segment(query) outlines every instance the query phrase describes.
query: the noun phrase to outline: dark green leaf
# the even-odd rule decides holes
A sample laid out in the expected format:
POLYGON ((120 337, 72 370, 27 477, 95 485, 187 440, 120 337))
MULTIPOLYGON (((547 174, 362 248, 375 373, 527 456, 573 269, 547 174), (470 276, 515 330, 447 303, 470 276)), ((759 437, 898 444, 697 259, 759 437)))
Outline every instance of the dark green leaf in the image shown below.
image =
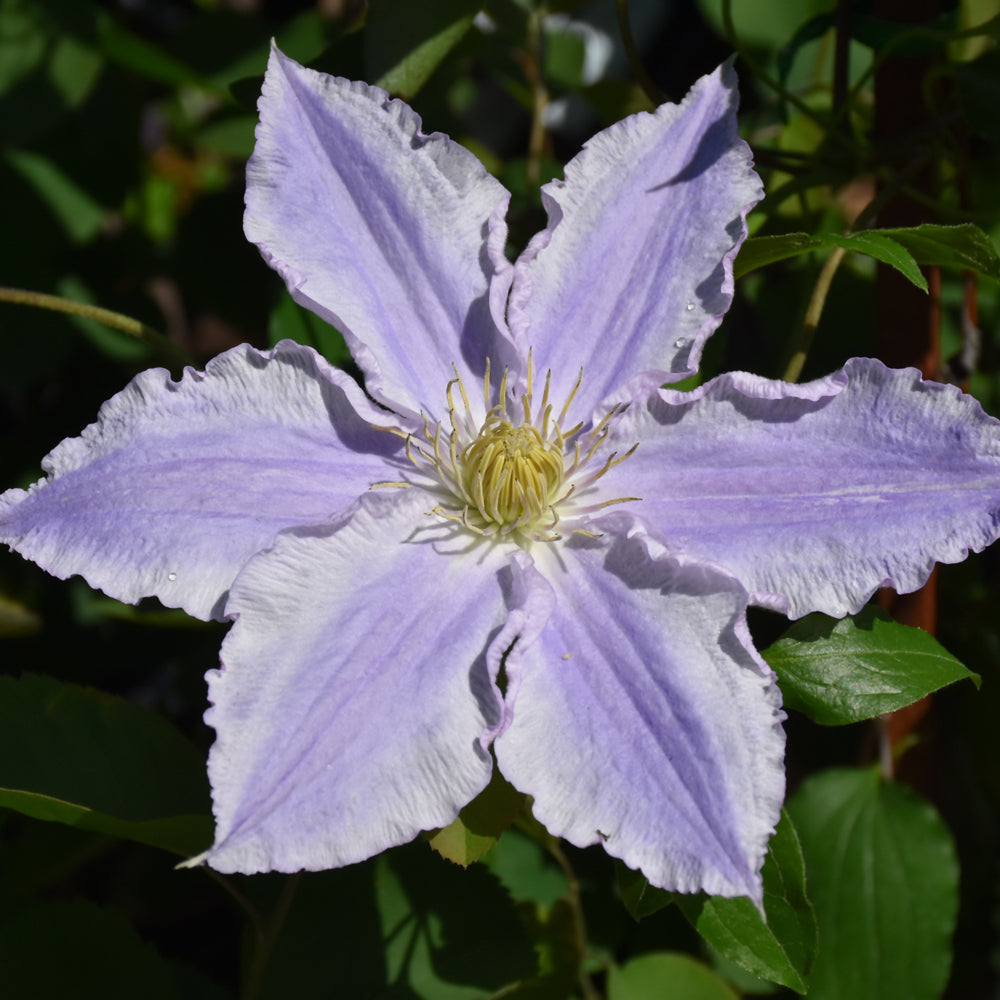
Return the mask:
POLYGON ((40 903, 16 910, 0 924, 0 967, 2 971, 4 996, 12 998, 105 998, 109 1000, 134 1000, 137 996, 150 1000, 178 1000, 182 996, 171 967, 136 931, 120 913, 87 901, 40 903))
POLYGON ((750 899, 695 896, 676 896, 680 909, 704 938, 720 954, 757 976, 805 993, 808 973, 816 953, 817 931, 815 914, 805 891, 805 870, 802 853, 794 826, 785 812, 771 841, 763 870, 765 921, 750 899))
POLYGON ((522 915, 528 926, 538 960, 538 975, 522 981, 509 992, 505 990, 497 995, 505 1000, 563 1000, 577 995, 576 988, 579 983, 581 956, 575 913, 566 899, 559 899, 550 907, 521 907, 522 915))
POLYGON ((807 867, 810 893, 816 907, 821 945, 809 985, 809 1000, 840 1000, 845 997, 877 997, 881 1000, 933 1000, 941 995, 948 978, 958 899, 958 865, 950 834, 933 808, 902 786, 882 781, 875 770, 831 770, 807 780, 788 804, 800 834, 807 867))
POLYGON ((29 608, 19 601, 0 593, 0 638, 7 638, 34 634, 39 630, 41 622, 38 616, 29 608))
POLYGON ((608 1000, 663 1000, 668 997, 684 1000, 737 1000, 737 995, 708 967, 685 954, 666 952, 653 952, 634 958, 623 967, 611 966, 608 978, 608 1000))
POLYGON ((0 805, 40 819, 52 820, 146 843, 185 855, 204 849, 211 839, 207 782, 202 754, 161 717, 116 697, 42 677, 27 675, 19 679, 0 677, 0 805))
POLYGON ((284 1000, 324 996, 317 983, 337 984, 327 995, 345 998, 387 997, 387 980, 380 923, 375 900, 375 863, 371 861, 330 871, 306 872, 289 877, 276 874, 256 875, 239 888, 249 895, 258 911, 264 914, 284 913, 281 930, 265 968, 260 991, 261 1000, 284 1000))
POLYGON ((815 613, 795 622, 783 636, 762 654, 777 674, 786 706, 802 711, 821 725, 843 725, 870 718, 904 707, 953 682, 968 678, 978 683, 978 676, 969 671, 930 635, 921 629, 900 625, 874 606, 868 606, 858 614, 839 620, 815 613))
POLYGON ((40 6, 27 0, 0 0, 0 94, 4 94, 17 82, 37 68, 44 60, 52 29, 40 6))
POLYGON ((463 809, 453 823, 428 835, 429 844, 444 858, 465 867, 479 858, 495 845, 499 837, 511 824, 524 803, 524 796, 503 779, 495 767, 491 780, 486 789, 463 809))
POLYGON ((130 31, 104 11, 97 11, 96 27, 101 50, 109 60, 144 78, 171 85, 193 84, 222 98, 229 96, 224 90, 163 48, 130 31))
MULTIPOLYGON (((149 341, 131 335, 88 317, 70 313, 68 319, 73 325, 80 330, 93 347, 110 359, 124 363, 132 363, 148 361, 153 353, 153 346, 149 341)), ((89 288, 75 276, 68 276, 58 283, 56 290, 60 296, 81 303, 96 305, 95 297, 89 288)))
POLYGON ((409 99, 415 95, 441 62, 467 32, 482 5, 481 0, 440 0, 433 4, 416 4, 409 0, 381 0, 370 8, 365 31, 365 53, 368 75, 378 85, 396 95, 409 99))
POLYGON ((87 243, 99 233, 108 212, 52 161, 34 152, 8 149, 5 155, 8 164, 21 175, 34 190, 58 220, 71 240, 78 243, 87 243))

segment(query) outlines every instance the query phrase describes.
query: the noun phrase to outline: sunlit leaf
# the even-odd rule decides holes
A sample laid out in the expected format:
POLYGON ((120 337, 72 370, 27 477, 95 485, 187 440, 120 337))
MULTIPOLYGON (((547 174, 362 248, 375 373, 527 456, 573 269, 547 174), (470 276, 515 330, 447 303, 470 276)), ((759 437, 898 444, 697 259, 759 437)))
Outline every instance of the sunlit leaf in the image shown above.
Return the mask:
POLYGON ((557 866, 551 857, 539 843, 514 827, 506 831, 483 861, 497 876, 516 902, 530 902, 548 908, 569 891, 565 872, 557 866))
POLYGON ((870 718, 904 707, 949 684, 968 678, 978 683, 978 678, 922 629, 901 625, 872 605, 855 615, 839 620, 820 614, 809 615, 793 624, 784 636, 762 653, 777 674, 786 706, 802 711, 815 721, 825 725, 843 725, 870 718))
POLYGON ((837 246, 871 256, 896 268, 917 286, 926 291, 926 282, 914 265, 954 267, 973 271, 1000 282, 1000 257, 988 236, 977 226, 970 224, 951 226, 925 224, 915 227, 866 230, 851 235, 794 233, 750 238, 744 244, 734 266, 736 278, 769 264, 819 249, 827 249, 837 246))
POLYGON ((734 264, 734 276, 738 278, 767 265, 786 259, 792 258, 819 248, 824 245, 820 239, 805 233, 798 232, 778 235, 751 237, 745 241, 734 264))
POLYGON ((845 249, 864 254, 894 268, 925 293, 928 289, 927 281, 920 269, 918 263, 903 243, 893 238, 887 230, 866 230, 846 236, 826 236, 822 238, 845 249))
POLYGON ((608 977, 608 1000, 661 1000, 673 996, 679 1000, 737 1000, 737 995, 707 966, 685 954, 666 952, 652 952, 633 959, 623 967, 611 966, 608 977))
POLYGON ((788 987, 800 993, 805 993, 808 973, 815 956, 817 945, 817 931, 815 914, 806 893, 804 864, 800 845, 794 826, 785 812, 771 841, 763 872, 765 919, 749 899, 678 895, 676 899, 682 911, 705 939, 724 957, 757 976, 788 987))
POLYGON ((877 997, 881 1000, 933 1000, 941 996, 948 978, 958 901, 958 864, 950 833, 932 807, 903 786, 881 780, 876 770, 829 770, 806 781, 788 804, 801 838, 807 868, 810 894, 816 908, 821 944, 809 984, 809 1000, 841 1000, 845 997, 877 997))
POLYGON ((425 845, 418 844, 381 856, 376 863, 376 895, 384 940, 386 977, 389 982, 408 985, 413 994, 426 1000, 471 1000, 488 997, 505 986, 536 974, 537 962, 522 921, 518 918, 514 905, 493 874, 479 864, 464 871, 437 858, 425 845))
POLYGON ((495 844, 502 833, 508 828, 523 805, 524 796, 507 783, 495 767, 490 783, 482 793, 462 809, 458 817, 448 826, 428 834, 429 843, 443 858, 465 867, 479 858, 495 844))

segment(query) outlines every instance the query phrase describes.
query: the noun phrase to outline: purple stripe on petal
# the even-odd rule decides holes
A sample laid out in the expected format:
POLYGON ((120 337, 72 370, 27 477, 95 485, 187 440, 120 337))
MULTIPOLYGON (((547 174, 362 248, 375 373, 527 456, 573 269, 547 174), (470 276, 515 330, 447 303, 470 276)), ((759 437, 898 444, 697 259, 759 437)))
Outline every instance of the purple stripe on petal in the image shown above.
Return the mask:
POLYGON ((400 438, 373 429, 369 422, 385 422, 386 414, 371 404, 352 380, 309 349, 286 341, 267 354, 242 345, 215 358, 202 374, 189 369, 178 383, 162 368, 144 372, 102 407, 98 420, 79 437, 63 441, 42 463, 48 477, 27 491, 11 490, 0 496, 0 539, 57 577, 79 574, 111 596, 130 603, 150 595, 201 618, 221 617, 226 592, 242 565, 287 526, 322 521, 353 503, 375 481, 399 478, 386 459, 400 450, 400 438))
POLYGON ((472 154, 442 134, 423 135, 417 114, 375 87, 327 76, 304 68, 273 49, 263 90, 255 151, 248 167, 245 231, 271 265, 282 275, 296 299, 338 327, 345 335, 373 396, 398 410, 440 412, 453 363, 470 384, 481 378, 488 353, 497 372, 517 359, 492 318, 503 324, 503 302, 512 270, 502 254, 506 229, 503 217, 509 195, 472 154))
POLYGON ((1000 533, 1000 422, 984 414, 979 404, 956 387, 922 381, 915 369, 892 371, 876 361, 856 358, 831 377, 799 386, 739 373, 725 375, 688 394, 664 390, 635 405, 616 423, 611 436, 617 445, 640 441, 637 453, 607 476, 606 489, 643 497, 631 509, 670 544, 725 567, 744 583, 756 601, 796 617, 817 609, 838 617, 858 610, 878 586, 889 585, 904 593, 921 586, 935 562, 954 563, 992 543, 1000 533))
POLYGON ((589 413, 600 400, 618 401, 695 370, 704 343, 730 305, 733 289, 732 262, 746 233, 745 214, 762 196, 761 184, 752 169, 750 151, 736 131, 736 75, 728 63, 696 83, 681 105, 662 105, 655 113, 634 115, 592 138, 566 169, 564 182, 556 181, 542 189, 549 222, 516 263, 508 320, 524 351, 531 345, 538 369, 552 367, 554 399, 565 399, 582 364, 585 378, 577 401, 581 413, 589 413))
POLYGON ((609 519, 604 540, 580 540, 556 550, 539 549, 535 571, 546 578, 556 594, 556 608, 539 638, 521 652, 513 725, 495 743, 500 770, 519 790, 534 796, 533 812, 551 833, 582 846, 598 843, 659 886, 679 891, 748 896, 761 903, 760 871, 769 838, 779 815, 784 785, 782 762, 784 741, 777 688, 752 647, 743 618, 747 594, 734 580, 714 569, 651 553, 643 535, 614 537, 613 524, 628 525, 628 518, 609 519))
POLYGON ((482 736, 501 722, 501 698, 489 674, 488 647, 506 619, 502 582, 508 557, 498 546, 470 555, 465 538, 458 547, 442 540, 441 526, 426 517, 427 496, 415 491, 367 495, 355 510, 330 526, 281 534, 273 548, 250 562, 233 585, 228 609, 239 617, 222 647, 222 670, 209 674, 211 708, 205 719, 218 730, 209 761, 218 837, 206 860, 221 872, 318 870, 358 861, 414 837, 421 830, 445 825, 488 783, 493 763, 482 736))

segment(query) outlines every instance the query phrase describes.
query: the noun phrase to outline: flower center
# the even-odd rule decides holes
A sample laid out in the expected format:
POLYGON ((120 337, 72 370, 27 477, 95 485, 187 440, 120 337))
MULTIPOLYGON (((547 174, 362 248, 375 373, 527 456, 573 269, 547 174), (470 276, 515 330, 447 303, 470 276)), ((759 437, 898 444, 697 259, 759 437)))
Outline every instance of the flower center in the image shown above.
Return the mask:
MULTIPOLYGON (((515 403, 509 392, 506 371, 497 394, 498 402, 493 404, 488 360, 483 382, 483 404, 486 416, 477 421, 459 373, 447 386, 448 424, 432 423, 425 415, 422 433, 407 433, 391 427, 383 428, 406 437, 406 456, 420 474, 421 481, 385 482, 374 485, 389 487, 421 486, 441 501, 428 513, 451 520, 478 534, 508 537, 523 544, 530 540, 555 541, 561 536, 553 530, 569 514, 581 525, 587 516, 609 505, 636 499, 628 496, 602 500, 595 496, 594 484, 610 469, 632 455, 636 445, 620 456, 614 451, 601 462, 592 461, 607 439, 611 422, 623 408, 615 407, 587 431, 581 423, 563 431, 570 405, 582 381, 582 370, 562 409, 555 415, 550 400, 551 371, 547 374, 539 406, 535 406, 533 364, 529 351, 525 391, 515 403)), ((591 533, 583 526, 574 526, 571 530, 591 533)))
POLYGON ((514 425, 494 411, 487 418, 475 439, 460 454, 462 493, 474 501, 478 512, 487 522, 502 527, 537 521, 556 500, 563 483, 564 471, 562 449, 555 441, 545 439, 535 426, 527 424, 514 425))

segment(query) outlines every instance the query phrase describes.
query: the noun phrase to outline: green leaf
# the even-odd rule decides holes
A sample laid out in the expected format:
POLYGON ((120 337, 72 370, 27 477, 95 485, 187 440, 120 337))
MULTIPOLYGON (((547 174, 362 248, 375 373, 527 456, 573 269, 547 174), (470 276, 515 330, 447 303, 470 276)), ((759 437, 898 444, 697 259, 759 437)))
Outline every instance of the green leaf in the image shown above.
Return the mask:
POLYGON ((777 235, 750 237, 744 242, 734 264, 734 277, 739 278, 769 264, 801 255, 823 246, 821 239, 802 232, 777 235))
POLYGON ((585 58, 585 40, 581 35, 564 31, 550 30, 545 31, 544 61, 543 65, 545 78, 554 84, 567 88, 577 88, 581 85, 585 58))
POLYGON ((811 892, 818 919, 821 945, 809 985, 809 1000, 840 1000, 845 997, 877 997, 881 1000, 932 1000, 941 996, 949 975, 952 937, 957 913, 959 868, 950 834, 934 809, 905 787, 882 781, 875 770, 830 770, 807 780, 788 804, 800 833, 811 892))
POLYGON ((170 964, 150 945, 143 941, 132 925, 118 911, 84 900, 32 904, 15 910, 0 923, 0 967, 3 971, 3 995, 12 998, 99 997, 103 1000, 132 1000, 136 997, 152 1000, 178 1000, 182 995, 170 964))
POLYGON ((927 280, 921 272, 918 263, 906 247, 888 235, 885 230, 866 230, 846 236, 825 235, 821 238, 842 248, 867 255, 898 270, 905 277, 924 292, 928 290, 927 280))
POLYGON ((409 987, 413 994, 426 1000, 474 1000, 490 996, 506 985, 536 974, 537 961, 524 927, 510 898, 488 868, 479 864, 464 871, 445 863, 420 843, 381 855, 375 862, 375 889, 384 942, 385 973, 388 982, 409 987))
POLYGON ((621 862, 616 862, 616 871, 619 893, 626 910, 634 920, 638 921, 659 911, 680 898, 677 894, 652 886, 642 874, 629 868, 621 862))
POLYGON ((222 153, 227 156, 237 159, 247 159, 253 151, 255 140, 256 115, 239 113, 235 115, 216 120, 201 128, 197 134, 198 145, 206 149, 222 153))
POLYGON ((88 45, 70 35, 56 37, 48 67, 48 76, 53 86, 68 107, 78 108, 92 92, 103 67, 103 62, 99 53, 88 45))
POLYGON ((408 100, 416 94, 440 63, 465 35, 482 6, 481 0, 438 0, 433 4, 416 4, 409 0, 382 0, 370 7, 364 35, 367 76, 374 79, 377 85, 408 100))
POLYGON ((43 10, 33 0, 0 0, 0 94, 6 93, 13 85, 36 69, 44 60, 50 37, 51 29, 43 10))
POLYGON ((222 99, 228 99, 228 92, 161 47, 126 28, 105 11, 97 10, 95 24, 98 41, 101 50, 109 61, 117 64, 143 78, 174 86, 191 84, 209 92, 222 99))
POLYGON ((556 865, 550 854, 538 842, 515 827, 506 831, 484 860, 484 864, 495 874, 517 903, 528 902, 536 904, 542 909, 551 907, 557 900, 566 895, 569 889, 565 872, 556 865))
MULTIPOLYGON (((153 346, 150 342, 131 335, 88 317, 71 312, 68 317, 70 322, 80 330, 93 347, 107 357, 121 363, 133 363, 147 361, 153 353, 153 346)), ((96 305, 95 297, 88 286, 75 276, 67 275, 58 282, 56 290, 60 296, 77 302, 96 305)))
POLYGON ((757 976, 788 987, 800 993, 805 993, 808 973, 815 956, 817 945, 816 917, 805 890, 805 866, 796 830, 788 814, 784 812, 771 841, 763 870, 765 921, 753 903, 746 897, 732 898, 697 896, 677 896, 679 908, 707 942, 721 955, 757 976))
POLYGON ((737 1000, 737 995, 708 967, 685 954, 666 952, 653 952, 634 958, 623 967, 611 966, 608 977, 608 1000, 663 1000, 668 997, 680 1000, 737 1000))
POLYGON ((194 854, 211 841, 212 828, 204 763, 201 753, 162 717, 111 695, 33 675, 19 678, 0 677, 0 805, 39 819, 54 821, 145 843, 184 855, 194 854))
POLYGON ((98 234, 107 215, 106 210, 53 162, 40 154, 24 150, 8 149, 4 154, 7 162, 35 191, 62 225, 70 239, 77 243, 87 243, 98 234))
POLYGON ((838 620, 819 614, 810 615, 794 623, 785 634, 762 654, 777 675, 786 706, 801 711, 822 725, 844 725, 897 710, 953 682, 968 678, 978 684, 980 679, 943 648, 934 637, 920 629, 896 623, 877 607, 868 606, 857 615, 838 620))
POLYGON ((31 635, 37 632, 41 625, 41 621, 37 614, 20 602, 0 592, 0 638, 7 638, 31 635))
POLYGON ((821 234, 813 236, 803 233, 798 233, 752 238, 746 241, 734 266, 734 273, 737 278, 769 263, 799 255, 814 250, 838 247, 865 254, 894 267, 924 292, 928 284, 919 269, 917 262, 907 248, 881 230, 867 230, 847 236, 836 234, 821 234))
POLYGON ((1000 257, 988 236, 977 226, 970 224, 951 226, 925 224, 915 227, 866 230, 852 235, 794 233, 750 238, 744 244, 734 266, 734 273, 737 278, 769 264, 815 250, 836 246, 866 254, 897 268, 916 285, 926 291, 926 282, 916 269, 915 265, 942 266, 971 270, 1000 282, 1000 257))
POLYGON ((920 264, 968 269, 1000 282, 1000 257, 988 235, 976 225, 966 223, 953 226, 925 224, 916 227, 878 230, 906 247, 920 264))
POLYGON ((494 768, 491 780, 486 789, 463 809, 455 820, 446 827, 430 833, 427 838, 431 846, 445 859, 466 867, 484 854, 495 844, 500 836, 511 824, 524 803, 524 796, 505 781, 498 769, 494 768))

